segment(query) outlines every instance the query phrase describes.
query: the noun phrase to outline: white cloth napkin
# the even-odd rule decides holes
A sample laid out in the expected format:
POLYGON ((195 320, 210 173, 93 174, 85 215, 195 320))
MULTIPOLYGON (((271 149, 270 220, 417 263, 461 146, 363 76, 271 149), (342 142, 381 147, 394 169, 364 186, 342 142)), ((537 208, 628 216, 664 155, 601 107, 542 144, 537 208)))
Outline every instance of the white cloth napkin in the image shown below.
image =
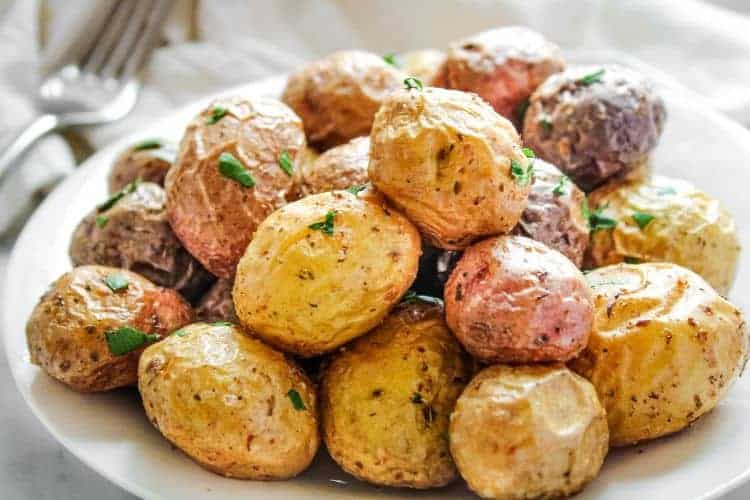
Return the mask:
MULTIPOLYGON (((750 21, 748 0, 716 0, 722 7, 697 0, 630 0, 624 3, 605 0, 491 0, 421 1, 385 0, 366 2, 351 0, 320 0, 313 2, 294 0, 257 1, 249 0, 180 0, 173 11, 164 33, 168 44, 155 52, 144 73, 145 87, 135 111, 122 121, 81 132, 95 149, 193 99, 227 87, 293 69, 304 62, 342 48, 363 48, 382 53, 427 47, 444 48, 453 39, 498 25, 525 24, 542 32, 568 50, 612 50, 625 52, 661 69, 705 97, 714 106, 746 124, 750 124, 750 21)), ((59 54, 72 28, 85 26, 92 12, 103 3, 89 0, 25 0, 0 0, 0 97, 4 112, 0 124, 0 145, 35 114, 31 92, 35 88, 36 68, 59 54), (38 49, 40 33, 47 40, 43 50, 38 49)), ((29 206, 30 193, 57 180, 73 168, 73 156, 61 137, 53 135, 38 145, 9 184, 0 190, 0 233, 29 206)))

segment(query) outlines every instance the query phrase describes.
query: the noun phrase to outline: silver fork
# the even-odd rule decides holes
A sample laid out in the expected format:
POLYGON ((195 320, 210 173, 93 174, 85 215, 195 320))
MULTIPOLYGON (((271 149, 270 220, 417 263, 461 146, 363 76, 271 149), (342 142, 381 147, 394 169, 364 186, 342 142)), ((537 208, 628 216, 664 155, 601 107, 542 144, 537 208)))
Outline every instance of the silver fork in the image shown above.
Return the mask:
POLYGON ((95 36, 82 37, 69 61, 42 80, 35 97, 37 106, 42 114, 34 120, 14 139, 0 156, 0 186, 9 174, 17 168, 25 151, 39 139, 51 131, 73 126, 103 124, 120 119, 131 111, 137 99, 140 85, 137 78, 137 71, 152 50, 173 0, 123 0, 111 3, 107 19, 95 36))

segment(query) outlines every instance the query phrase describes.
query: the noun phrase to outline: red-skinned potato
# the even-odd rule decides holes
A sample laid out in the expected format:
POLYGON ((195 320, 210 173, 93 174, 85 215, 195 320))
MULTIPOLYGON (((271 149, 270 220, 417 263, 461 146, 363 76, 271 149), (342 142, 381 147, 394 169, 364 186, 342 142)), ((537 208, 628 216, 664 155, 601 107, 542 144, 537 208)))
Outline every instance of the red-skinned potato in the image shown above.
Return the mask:
POLYGON ((368 172, 370 140, 368 136, 353 139, 347 143, 329 149, 312 162, 302 165, 301 176, 301 191, 303 195, 307 195, 334 190, 346 189, 350 187, 363 185, 368 182, 368 172))

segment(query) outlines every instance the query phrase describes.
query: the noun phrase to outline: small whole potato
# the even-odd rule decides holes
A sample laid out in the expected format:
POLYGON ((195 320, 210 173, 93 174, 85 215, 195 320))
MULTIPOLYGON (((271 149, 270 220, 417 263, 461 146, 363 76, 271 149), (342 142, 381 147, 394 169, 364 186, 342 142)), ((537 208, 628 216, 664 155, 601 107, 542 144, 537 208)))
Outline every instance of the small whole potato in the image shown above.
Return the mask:
POLYGON ((368 182, 368 169, 370 141, 369 137, 358 137, 346 143, 332 148, 323 153, 313 162, 307 163, 301 171, 301 189, 303 196, 329 191, 345 189, 350 187, 363 185, 368 182))
POLYGON ((335 356, 325 371, 321 386, 321 415, 324 440, 332 457, 343 469, 360 479, 379 485, 419 488, 440 487, 452 481, 457 475, 449 450, 447 436, 449 416, 461 391, 471 376, 470 362, 445 324, 441 306, 418 302, 400 305, 380 326, 335 356))
POLYGON ((578 267, 582 266, 585 252, 589 242, 589 229, 588 222, 583 216, 582 207, 585 197, 584 193, 554 166, 538 158, 534 163, 534 174, 528 203, 517 226, 513 229, 513 233, 525 236, 545 244, 566 256, 578 267))
POLYGON ((377 113, 371 136, 369 177, 374 186, 385 194, 415 224, 430 243, 441 248, 454 250, 464 248, 481 237, 509 232, 517 223, 526 204, 531 180, 531 163, 523 153, 518 135, 510 122, 496 113, 490 106, 475 95, 451 90, 428 88, 422 90, 403 90, 391 94, 377 113))
POLYGON ((147 139, 133 145, 118 156, 113 165, 108 178, 108 188, 110 194, 114 194, 130 183, 139 180, 143 182, 150 182, 163 186, 167 172, 175 160, 177 152, 175 144, 159 139, 147 139))
POLYGON ((416 276, 419 256, 421 252, 419 235, 415 227, 404 217, 388 206, 378 194, 368 191, 355 195, 346 191, 335 191, 309 196, 278 209, 260 225, 238 266, 233 292, 236 313, 241 322, 269 343, 285 351, 309 357, 330 351, 375 327, 406 292, 416 276))
POLYGON ((228 321, 236 323, 238 322, 234 309, 233 300, 231 295, 233 284, 232 280, 218 279, 200 299, 197 304, 195 310, 197 319, 205 322, 228 321))
POLYGON ((97 392, 136 384, 138 360, 146 343, 159 340, 170 332, 190 322, 194 316, 189 305, 175 291, 157 286, 138 274, 126 270, 100 266, 80 266, 66 273, 54 282, 35 307, 27 323, 26 333, 31 362, 41 367, 52 377, 80 392, 97 392))
POLYGON ((305 470, 313 459, 319 446, 318 419, 315 388, 301 369, 283 355, 229 323, 195 323, 181 329, 160 343, 147 348, 142 355, 138 369, 138 385, 146 413, 150 421, 167 439, 208 470, 228 477, 261 480, 288 479, 305 470))
POLYGON ((445 286, 446 319, 450 328, 468 351, 481 361, 516 363, 566 361, 574 357, 587 345, 593 319, 591 292, 581 271, 565 256, 539 242, 520 236, 502 236, 485 240, 466 249, 445 286))
POLYGON ((592 271, 586 276, 594 293, 595 320, 588 346, 571 364, 572 368, 592 382, 607 413, 612 446, 627 445, 677 432, 715 407, 739 373, 747 357, 748 337, 741 312, 715 292, 699 275, 672 263, 647 263, 636 265, 613 265, 592 271))
POLYGON ((548 365, 518 366, 494 365, 483 370, 471 381, 459 398, 450 420, 450 449, 461 476, 467 481, 469 488, 482 497, 507 500, 522 500, 534 498, 556 498, 570 495, 580 490, 597 475, 608 451, 608 432, 606 416, 594 388, 589 382, 562 366, 548 365))
POLYGON ((444 63, 433 83, 436 86, 476 93, 486 101, 500 114, 516 123, 520 129, 522 115, 519 111, 537 87, 551 75, 565 69, 565 61, 560 48, 539 33, 524 27, 511 26, 484 31, 451 44, 444 63))
POLYGON ((212 273, 221 278, 229 279, 233 277, 236 265, 259 223, 298 192, 294 167, 298 153, 305 148, 305 139, 301 121, 286 105, 273 99, 262 97, 239 98, 235 97, 216 100, 189 123, 182 140, 178 156, 166 179, 167 215, 174 231, 185 247, 212 273))
POLYGON ((401 68, 406 75, 417 78, 422 81, 424 85, 435 86, 433 82, 438 74, 446 57, 445 53, 441 51, 433 49, 419 49, 394 56, 397 67, 401 68))
POLYGON ((585 266, 592 268, 628 261, 657 261, 672 262, 688 268, 699 274, 721 294, 727 295, 735 278, 739 262, 740 248, 737 230, 733 219, 721 203, 685 181, 659 176, 655 176, 647 180, 607 185, 590 194, 589 203, 592 208, 600 206, 602 215, 617 222, 614 228, 593 232, 585 266))
POLYGON ((325 149, 345 143, 353 138, 369 134, 375 114, 386 96, 393 91, 402 87, 406 76, 393 66, 386 63, 382 57, 368 52, 352 50, 336 52, 321 60, 312 63, 290 76, 282 95, 282 100, 301 117, 310 144, 320 149, 325 149))
POLYGON ((646 78, 634 71, 615 65, 597 67, 589 66, 572 68, 551 76, 533 94, 524 120, 523 133, 524 142, 541 158, 557 166, 587 193, 615 176, 622 176, 642 167, 648 156, 658 143, 666 117, 664 103, 646 78))
POLYGON ((187 252, 173 232, 167 220, 164 190, 153 182, 132 183, 122 191, 111 198, 104 204, 87 215, 78 225, 73 235, 69 250, 70 257, 75 266, 94 264, 128 269, 139 273, 158 285, 174 289, 190 300, 196 299, 212 282, 213 278, 194 257, 187 252), (111 207, 103 208, 114 201, 111 207))

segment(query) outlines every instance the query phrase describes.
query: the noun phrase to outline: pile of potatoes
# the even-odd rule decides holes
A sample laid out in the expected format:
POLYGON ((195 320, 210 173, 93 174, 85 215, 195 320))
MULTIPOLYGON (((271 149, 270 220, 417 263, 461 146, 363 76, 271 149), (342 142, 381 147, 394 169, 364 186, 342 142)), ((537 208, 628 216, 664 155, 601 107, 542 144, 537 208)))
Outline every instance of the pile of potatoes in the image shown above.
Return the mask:
POLYGON ((740 372, 748 352, 743 314, 726 299, 740 255, 735 224, 721 204, 685 181, 650 175, 649 155, 658 143, 666 115, 663 103, 646 77, 617 66, 567 68, 559 47, 529 29, 514 27, 490 30, 453 43, 446 52, 427 50, 383 57, 361 51, 340 51, 291 74, 280 100, 250 95, 216 99, 189 123, 178 148, 154 139, 135 144, 118 159, 110 176, 110 196, 81 221, 69 249, 75 268, 55 281, 33 311, 26 330, 32 362, 75 391, 98 392, 137 384, 147 417, 165 437, 203 467, 229 477, 260 480, 287 479, 306 470, 323 442, 332 458, 353 477, 378 485, 424 489, 444 486, 460 476, 480 497, 511 499, 564 496, 577 492, 597 475, 611 446, 629 445, 679 431, 715 407, 740 372))

